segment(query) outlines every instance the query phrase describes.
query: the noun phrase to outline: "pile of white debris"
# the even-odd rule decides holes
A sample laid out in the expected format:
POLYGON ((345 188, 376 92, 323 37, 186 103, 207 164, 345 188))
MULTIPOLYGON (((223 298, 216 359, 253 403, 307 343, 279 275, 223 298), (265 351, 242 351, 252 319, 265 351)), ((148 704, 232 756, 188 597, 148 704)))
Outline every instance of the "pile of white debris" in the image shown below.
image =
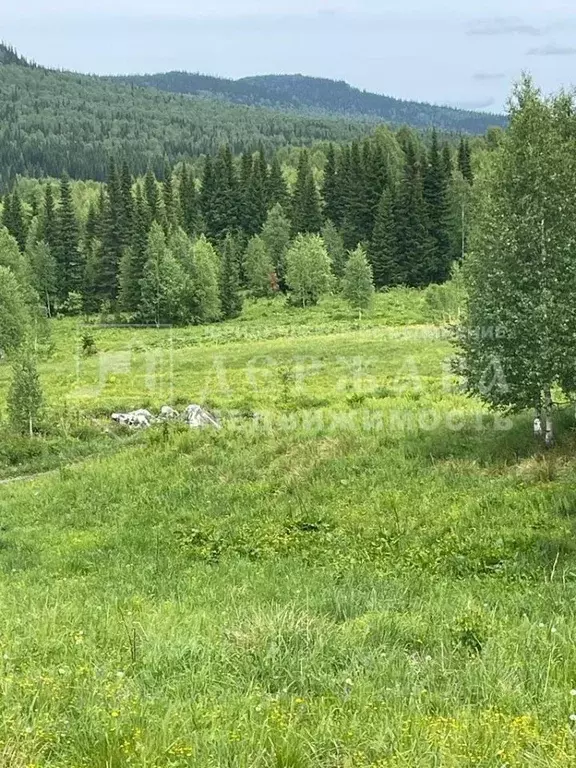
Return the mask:
POLYGON ((158 416, 154 416, 151 412, 145 409, 140 409, 126 413, 113 413, 110 418, 115 422, 122 425, 134 428, 148 428, 154 424, 175 421, 180 421, 185 423, 191 428, 199 428, 209 426, 220 429, 220 424, 214 416, 200 406, 195 404, 190 404, 182 414, 169 406, 163 406, 158 416))

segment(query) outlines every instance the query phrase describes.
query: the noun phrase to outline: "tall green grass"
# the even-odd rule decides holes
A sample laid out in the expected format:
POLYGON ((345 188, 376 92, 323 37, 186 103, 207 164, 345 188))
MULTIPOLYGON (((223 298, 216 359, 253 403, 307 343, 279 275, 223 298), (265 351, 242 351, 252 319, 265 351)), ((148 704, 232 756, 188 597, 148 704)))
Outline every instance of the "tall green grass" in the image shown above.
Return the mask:
POLYGON ((574 437, 570 415, 562 415, 558 448, 544 456, 537 454, 527 418, 502 422, 459 393, 444 364, 451 351, 439 328, 414 326, 394 327, 373 319, 336 321, 327 305, 303 314, 294 335, 280 333, 288 319, 274 305, 256 304, 238 321, 215 329, 160 330, 94 329, 100 353, 117 353, 140 344, 126 372, 101 375, 100 357, 69 364, 74 334, 68 321, 56 325, 53 354, 40 368, 55 411, 64 401, 103 428, 110 407, 209 400, 222 419, 222 430, 188 431, 179 426, 151 429, 136 444, 33 482, 0 487, 0 766, 55 768, 181 767, 434 768, 567 767, 575 762, 576 619, 571 607, 576 596, 574 437), (143 358, 153 348, 170 352, 168 368, 159 364, 153 380, 143 358))

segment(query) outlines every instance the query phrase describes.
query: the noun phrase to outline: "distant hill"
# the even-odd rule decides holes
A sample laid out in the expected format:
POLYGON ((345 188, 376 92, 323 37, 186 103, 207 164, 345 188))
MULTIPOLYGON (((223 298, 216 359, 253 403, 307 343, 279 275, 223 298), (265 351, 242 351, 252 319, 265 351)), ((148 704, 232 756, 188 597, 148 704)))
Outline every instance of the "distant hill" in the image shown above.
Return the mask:
POLYGON ((65 170, 74 178, 105 179, 110 156, 125 159, 136 173, 144 173, 150 167, 161 177, 166 165, 204 154, 213 154, 227 142, 234 152, 255 151, 260 145, 268 152, 288 145, 301 146, 320 141, 350 141, 368 134, 374 126, 368 122, 328 116, 314 116, 231 103, 221 99, 162 92, 152 88, 141 88, 99 77, 47 69, 31 64, 6 45, 0 45, 0 187, 5 187, 16 175, 39 176, 58 176, 65 170))
POLYGON ((150 75, 117 76, 109 79, 117 82, 155 88, 168 92, 219 98, 232 103, 263 106, 306 114, 330 115, 356 119, 360 118, 397 124, 404 124, 420 129, 434 127, 447 132, 465 132, 473 134, 483 134, 490 126, 506 126, 505 116, 402 100, 357 89, 344 82, 298 75, 266 75, 233 80, 183 72, 169 72, 150 75))
POLYGON ((0 65, 10 64, 14 64, 27 67, 32 66, 24 57, 20 56, 14 48, 4 43, 0 43, 0 65))

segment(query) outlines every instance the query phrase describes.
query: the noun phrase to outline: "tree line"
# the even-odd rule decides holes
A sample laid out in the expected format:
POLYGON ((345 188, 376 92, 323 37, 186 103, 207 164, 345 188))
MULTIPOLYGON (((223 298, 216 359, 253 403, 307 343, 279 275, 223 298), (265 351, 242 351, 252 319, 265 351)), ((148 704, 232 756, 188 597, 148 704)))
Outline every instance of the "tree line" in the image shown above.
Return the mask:
MULTIPOLYGON (((229 310, 214 310, 213 292, 247 292, 254 297, 289 291, 286 256, 299 236, 318 236, 327 252, 333 277, 342 280, 349 254, 360 246, 369 260, 376 289, 401 284, 418 287, 448 279, 453 262, 460 257, 463 239, 461 210, 473 178, 469 143, 463 139, 456 154, 433 133, 429 147, 419 144, 409 130, 398 138, 387 132, 341 147, 328 145, 321 172, 306 148, 300 151, 296 169, 283 168, 277 153, 268 157, 264 149, 235 157, 229 144, 205 159, 200 168, 183 163, 175 169, 166 169, 160 181, 152 170, 137 179, 127 162, 110 162, 107 183, 97 186, 85 211, 75 201, 75 185, 66 175, 57 183, 34 184, 23 197, 17 187, 3 199, 2 222, 27 262, 32 282, 49 316, 57 312, 98 312, 103 305, 143 321, 200 323, 231 316, 229 310), (153 312, 151 294, 173 291, 164 301, 173 309, 153 312), (174 300, 175 285, 189 284, 185 299, 174 300)), ((221 307, 229 301, 220 296, 221 307)))

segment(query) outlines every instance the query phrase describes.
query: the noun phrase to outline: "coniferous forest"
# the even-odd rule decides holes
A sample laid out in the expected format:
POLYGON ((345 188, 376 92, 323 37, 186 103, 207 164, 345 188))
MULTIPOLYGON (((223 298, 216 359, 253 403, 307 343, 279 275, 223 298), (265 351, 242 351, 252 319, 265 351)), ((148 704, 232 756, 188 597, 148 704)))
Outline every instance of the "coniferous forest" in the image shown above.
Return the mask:
MULTIPOLYGON (((302 274, 290 277, 290 261, 297 261, 297 251, 319 243, 329 262, 329 279, 336 288, 343 278, 349 254, 360 247, 370 263, 376 288, 400 285, 419 287, 447 280, 464 247, 463 214, 473 179, 469 143, 463 138, 456 150, 433 134, 427 146, 409 129, 395 133, 381 127, 369 138, 348 144, 293 150, 289 156, 260 150, 236 155, 228 144, 199 161, 168 166, 157 176, 152 169, 139 176, 126 160, 110 160, 106 183, 71 181, 67 174, 58 181, 23 179, 3 199, 2 222, 14 245, 2 254, 19 252, 48 315, 98 312, 104 308, 147 323, 204 323, 238 315, 244 295, 264 296, 286 291, 293 294, 302 274)), ((303 265, 295 273, 314 269, 303 265)), ((318 300, 307 294, 303 302, 318 300)))

